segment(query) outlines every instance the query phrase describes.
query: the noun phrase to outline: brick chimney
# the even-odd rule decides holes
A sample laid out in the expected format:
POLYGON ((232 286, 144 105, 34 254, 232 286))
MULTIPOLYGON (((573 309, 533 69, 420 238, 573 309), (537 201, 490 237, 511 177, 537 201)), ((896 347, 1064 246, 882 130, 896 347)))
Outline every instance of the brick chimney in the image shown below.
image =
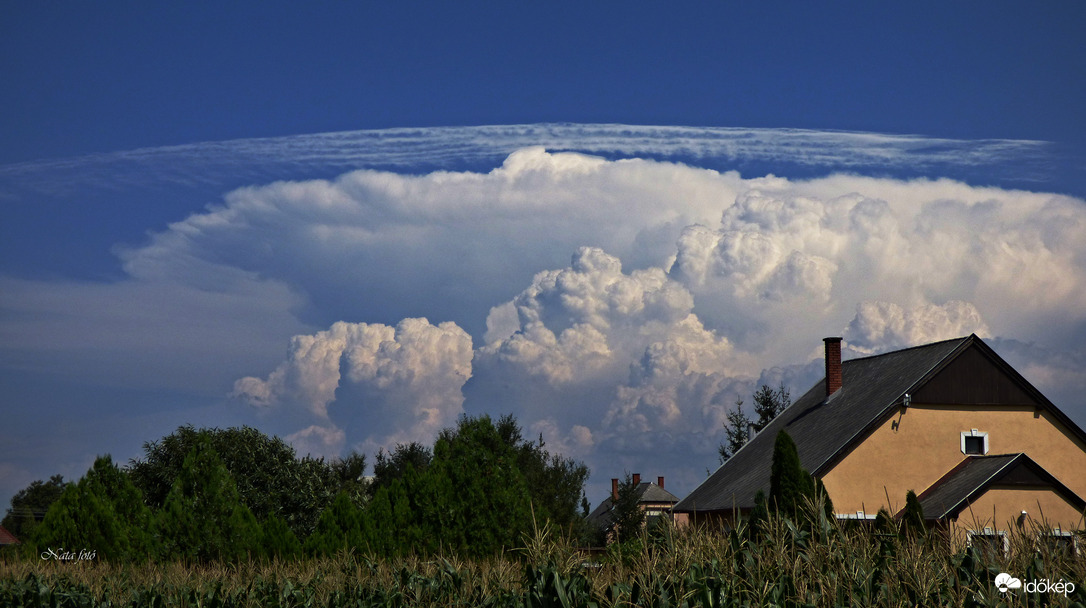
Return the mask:
POLYGON ((640 475, 639 473, 634 473, 633 476, 633 482, 634 486, 638 486, 641 482, 640 475))
POLYGON ((664 479, 663 475, 658 477, 658 482, 657 484, 659 488, 664 489, 664 479))
POLYGON ((842 387, 841 354, 841 337, 828 337, 824 338, 825 348, 825 370, 826 396, 828 397, 833 394, 842 387))
POLYGON ((617 501, 618 497, 618 488, 619 480, 616 478, 612 478, 612 497, 613 501, 617 501))

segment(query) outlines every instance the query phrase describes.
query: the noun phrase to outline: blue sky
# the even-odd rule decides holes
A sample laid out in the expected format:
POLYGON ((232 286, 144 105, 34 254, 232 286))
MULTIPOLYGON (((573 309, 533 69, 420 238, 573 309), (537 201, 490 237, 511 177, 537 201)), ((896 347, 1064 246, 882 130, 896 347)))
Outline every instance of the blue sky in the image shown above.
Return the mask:
POLYGON ((125 461, 178 425, 251 424, 327 456, 427 437, 461 413, 515 413, 527 428, 592 466, 596 491, 624 469, 668 477, 684 493, 713 466, 723 411, 760 382, 786 380, 799 394, 817 378, 816 351, 824 335, 844 334, 854 355, 977 331, 1077 421, 1086 426, 1086 368, 1085 180, 1086 10, 1079 3, 747 4, 404 3, 58 4, 5 2, 0 5, 0 209, 0 397, 8 424, 0 433, 0 502, 31 481, 58 472, 78 478, 100 452, 125 461))

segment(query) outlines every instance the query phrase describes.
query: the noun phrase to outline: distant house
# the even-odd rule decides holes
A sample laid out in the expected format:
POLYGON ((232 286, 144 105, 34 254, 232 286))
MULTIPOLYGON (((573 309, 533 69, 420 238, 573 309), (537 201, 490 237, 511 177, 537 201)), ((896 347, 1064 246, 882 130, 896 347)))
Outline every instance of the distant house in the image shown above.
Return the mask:
POLYGON ((11 545, 15 545, 20 544, 20 541, 12 534, 7 530, 0 525, 0 547, 11 545))
MULTIPOLYGON (((636 484, 639 495, 638 505, 641 510, 645 512, 645 525, 650 525, 662 517, 670 518, 670 510, 679 501, 678 497, 667 491, 664 487, 664 476, 659 476, 655 484, 641 481, 640 474, 633 474, 632 481, 636 484)), ((600 503, 589 515, 588 521, 596 527, 609 530, 613 524, 612 513, 612 507, 618 498, 619 482, 618 478, 612 478, 612 491, 610 496, 600 503)))
POLYGON ((908 489, 917 493, 929 525, 966 532, 967 538, 999 543, 1010 529, 1045 528, 1055 537, 1083 529, 1086 491, 1086 433, 974 334, 966 337, 841 362, 841 338, 825 338, 826 377, 791 405, 674 508, 679 518, 724 524, 752 509, 757 491, 768 491, 773 446, 777 432, 784 430, 795 440, 802 465, 824 483, 839 519, 872 520, 881 507, 900 515, 908 489))

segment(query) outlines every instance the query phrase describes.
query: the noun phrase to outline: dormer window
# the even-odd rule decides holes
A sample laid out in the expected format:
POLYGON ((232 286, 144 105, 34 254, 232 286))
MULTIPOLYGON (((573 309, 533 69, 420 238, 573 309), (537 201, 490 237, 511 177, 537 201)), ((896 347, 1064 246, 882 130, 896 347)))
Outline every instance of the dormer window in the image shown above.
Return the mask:
POLYGON ((987 432, 982 432, 977 429, 972 429, 968 431, 961 432, 961 452, 967 455, 984 455, 988 453, 989 449, 987 432))

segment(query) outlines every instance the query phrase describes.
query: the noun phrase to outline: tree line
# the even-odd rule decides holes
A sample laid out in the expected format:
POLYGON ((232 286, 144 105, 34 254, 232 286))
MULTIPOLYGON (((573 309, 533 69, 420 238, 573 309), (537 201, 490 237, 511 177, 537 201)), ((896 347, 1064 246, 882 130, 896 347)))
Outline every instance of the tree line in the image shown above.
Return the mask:
POLYGON ((548 452, 542 440, 528 441, 514 418, 464 417, 440 434, 432 447, 416 443, 398 445, 393 451, 377 453, 373 479, 364 478, 365 456, 357 453, 340 460, 298 457, 290 446, 253 428, 201 429, 185 426, 156 442, 144 443, 142 457, 121 468, 108 456, 99 457, 80 481, 65 484, 60 476, 36 482, 16 495, 2 525, 24 541, 24 551, 93 549, 98 559, 117 560, 166 559, 206 561, 244 558, 322 556, 348 549, 383 556, 446 552, 483 557, 522 544, 524 535, 545 524, 575 536, 586 536, 584 484, 589 473, 585 464, 548 452))

